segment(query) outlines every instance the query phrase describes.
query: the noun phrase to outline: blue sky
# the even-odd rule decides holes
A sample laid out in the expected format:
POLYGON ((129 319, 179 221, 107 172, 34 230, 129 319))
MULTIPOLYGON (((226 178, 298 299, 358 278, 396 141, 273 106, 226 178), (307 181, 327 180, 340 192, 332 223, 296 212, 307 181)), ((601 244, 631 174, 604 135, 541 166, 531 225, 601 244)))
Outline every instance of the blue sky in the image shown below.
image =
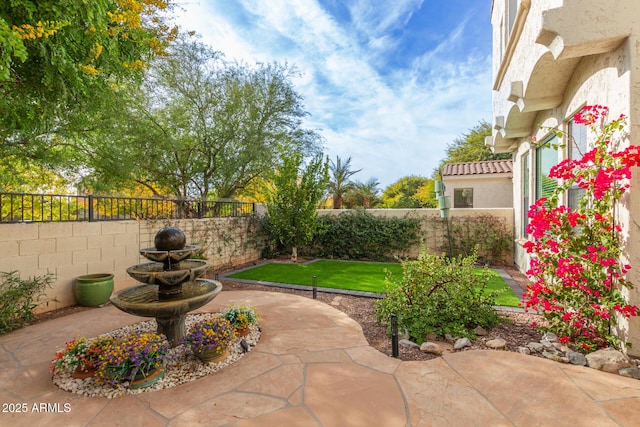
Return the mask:
POLYGON ((318 130, 324 139, 324 151, 331 159, 352 157, 352 169, 363 169, 351 178, 363 182, 373 177, 377 178, 382 189, 404 176, 413 175, 429 177, 445 153, 446 146, 483 120, 491 122, 491 29, 490 20, 491 0, 188 0, 181 3, 184 10, 177 12, 177 23, 185 30, 195 30, 209 46, 224 53, 227 59, 249 63, 274 61, 296 66, 301 75, 293 80, 296 90, 303 96, 305 109, 310 113, 304 126, 318 130))

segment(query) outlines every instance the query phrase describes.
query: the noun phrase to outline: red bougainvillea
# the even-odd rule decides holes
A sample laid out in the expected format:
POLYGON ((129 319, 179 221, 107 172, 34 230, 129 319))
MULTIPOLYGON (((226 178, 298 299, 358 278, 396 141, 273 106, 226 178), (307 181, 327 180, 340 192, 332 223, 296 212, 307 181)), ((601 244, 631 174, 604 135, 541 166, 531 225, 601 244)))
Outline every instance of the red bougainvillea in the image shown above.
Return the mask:
POLYGON ((548 321, 546 329, 557 334, 562 342, 585 351, 592 351, 602 347, 621 345, 613 330, 619 317, 629 318, 638 314, 637 307, 626 302, 621 292, 621 288, 632 287, 625 277, 631 266, 621 262, 620 227, 616 220, 615 209, 620 198, 629 188, 628 181, 631 177, 631 168, 640 165, 640 147, 634 145, 619 151, 613 142, 626 125, 626 118, 622 116, 606 124, 607 106, 585 106, 574 118, 575 123, 587 125, 597 136, 594 147, 579 159, 564 160, 550 170, 549 176, 559 180, 559 185, 549 199, 539 199, 529 208, 527 232, 533 238, 523 246, 531 256, 530 268, 527 273, 532 282, 523 298, 524 308, 540 311, 548 321), (559 196, 575 185, 586 191, 576 209, 558 204, 559 196))

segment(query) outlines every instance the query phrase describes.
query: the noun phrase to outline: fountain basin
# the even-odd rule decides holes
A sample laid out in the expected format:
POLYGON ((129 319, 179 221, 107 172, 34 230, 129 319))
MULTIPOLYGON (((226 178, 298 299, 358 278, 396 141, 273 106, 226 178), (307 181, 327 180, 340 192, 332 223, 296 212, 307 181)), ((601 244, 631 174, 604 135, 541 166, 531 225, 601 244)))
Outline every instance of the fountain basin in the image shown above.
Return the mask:
POLYGON ((203 260, 188 259, 181 261, 173 266, 173 270, 165 271, 164 264, 159 262, 141 264, 130 267, 126 270, 131 277, 143 283, 150 284, 157 284, 171 286, 175 286, 187 281, 192 282, 206 272, 208 268, 208 263, 203 260))
POLYGON ((124 289, 111 296, 110 300, 117 308, 130 314, 145 317, 164 317, 179 316, 198 308, 213 300, 222 289, 222 284, 218 281, 207 279, 197 279, 196 281, 183 283, 182 293, 172 299, 164 299, 159 292, 159 285, 143 284, 124 289))
POLYGON ((111 303, 119 309, 127 313, 144 317, 155 317, 158 325, 157 333, 166 335, 168 340, 173 347, 179 344, 185 333, 184 321, 188 312, 192 311, 204 305, 214 299, 222 291, 222 284, 218 281, 207 279, 197 279, 193 281, 182 283, 182 292, 176 296, 168 298, 162 294, 159 285, 149 284, 142 284, 121 290, 110 298, 111 303))

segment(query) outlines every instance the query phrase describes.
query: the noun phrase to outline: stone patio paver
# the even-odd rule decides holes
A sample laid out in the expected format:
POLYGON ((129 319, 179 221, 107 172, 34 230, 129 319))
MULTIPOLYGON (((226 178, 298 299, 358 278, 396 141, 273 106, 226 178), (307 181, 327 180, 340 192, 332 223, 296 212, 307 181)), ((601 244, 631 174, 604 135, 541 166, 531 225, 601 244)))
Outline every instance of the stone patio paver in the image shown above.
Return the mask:
POLYGON ((10 403, 27 403, 28 413, 0 412, 0 425, 33 427, 59 425, 84 426, 189 426, 197 424, 227 426, 418 426, 511 425, 528 426, 561 425, 636 425, 640 415, 640 381, 515 353, 500 351, 467 351, 452 353, 430 361, 402 362, 382 354, 368 345, 359 325, 343 313, 327 304, 291 294, 250 291, 225 291, 199 311, 215 311, 232 304, 253 304, 261 316, 262 337, 259 344, 241 360, 218 372, 174 388, 113 399, 84 397, 57 389, 50 381, 49 362, 58 346, 78 335, 92 336, 141 320, 109 306, 78 313, 32 326, 0 336, 0 401, 7 410, 10 403), (70 412, 32 412, 43 403, 51 408, 62 408, 68 403, 70 412))

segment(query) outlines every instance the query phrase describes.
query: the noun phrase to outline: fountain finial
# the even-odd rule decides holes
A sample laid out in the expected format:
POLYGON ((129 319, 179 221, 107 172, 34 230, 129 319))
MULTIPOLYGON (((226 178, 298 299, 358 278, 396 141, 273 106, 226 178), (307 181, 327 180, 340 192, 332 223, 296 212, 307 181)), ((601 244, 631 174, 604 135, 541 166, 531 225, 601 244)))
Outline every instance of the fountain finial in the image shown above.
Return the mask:
POLYGON ((178 228, 174 227, 166 227, 157 233, 154 239, 154 243, 156 250, 160 251, 164 251, 181 250, 185 247, 186 243, 186 237, 183 231, 178 228))

